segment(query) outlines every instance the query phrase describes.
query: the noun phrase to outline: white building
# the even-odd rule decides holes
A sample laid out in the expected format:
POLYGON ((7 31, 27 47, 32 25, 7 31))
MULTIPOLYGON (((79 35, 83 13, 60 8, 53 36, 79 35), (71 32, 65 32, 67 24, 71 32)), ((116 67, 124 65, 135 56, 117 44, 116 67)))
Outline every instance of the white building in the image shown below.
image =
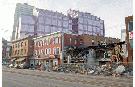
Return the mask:
POLYGON ((72 30, 71 21, 67 16, 63 14, 58 12, 54 12, 50 10, 47 10, 36 8, 25 3, 24 4, 18 3, 16 6, 16 8, 14 16, 14 23, 12 36, 12 40, 15 40, 20 38, 24 38, 30 35, 36 35, 38 36, 51 33, 59 31, 66 32, 66 33, 72 30))
POLYGON ((22 28, 27 26, 24 26, 28 23, 24 23, 23 19, 26 20, 27 18, 27 21, 30 21, 34 19, 30 19, 33 14, 33 9, 34 7, 27 4, 28 3, 20 4, 22 3, 17 3, 16 6, 14 17, 14 22, 12 36, 12 40, 16 40, 17 39, 21 37, 19 36, 23 37, 19 34, 21 33, 19 32, 28 33, 23 31, 25 30, 21 30, 24 29, 22 28), (23 16, 28 16, 26 18, 23 16))

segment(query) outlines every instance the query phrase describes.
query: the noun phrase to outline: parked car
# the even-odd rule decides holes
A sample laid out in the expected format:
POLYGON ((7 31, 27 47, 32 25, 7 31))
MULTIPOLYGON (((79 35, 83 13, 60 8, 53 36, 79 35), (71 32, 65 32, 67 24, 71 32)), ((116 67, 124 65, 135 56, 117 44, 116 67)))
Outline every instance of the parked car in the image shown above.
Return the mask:
POLYGON ((18 66, 22 69, 28 69, 29 67, 29 65, 25 63, 22 63, 18 66))
POLYGON ((22 70, 24 65, 24 64, 20 64, 19 66, 22 70))
POLYGON ((9 68, 13 68, 14 67, 12 63, 11 65, 10 63, 9 68))
POLYGON ((18 68, 19 69, 21 67, 17 64, 15 64, 14 68, 18 68))

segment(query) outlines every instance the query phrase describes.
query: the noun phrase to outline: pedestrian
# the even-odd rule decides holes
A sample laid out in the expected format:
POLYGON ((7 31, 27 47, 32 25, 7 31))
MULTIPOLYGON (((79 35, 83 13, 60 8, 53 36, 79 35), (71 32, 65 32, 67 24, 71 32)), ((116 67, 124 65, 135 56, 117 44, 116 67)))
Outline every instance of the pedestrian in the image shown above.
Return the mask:
POLYGON ((43 71, 44 70, 44 66, 41 62, 40 70, 43 71))

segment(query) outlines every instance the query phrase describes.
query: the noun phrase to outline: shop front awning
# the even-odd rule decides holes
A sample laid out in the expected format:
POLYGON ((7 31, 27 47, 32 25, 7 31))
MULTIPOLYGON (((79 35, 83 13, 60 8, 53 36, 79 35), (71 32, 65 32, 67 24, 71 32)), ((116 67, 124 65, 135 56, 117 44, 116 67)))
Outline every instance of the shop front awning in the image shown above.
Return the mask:
POLYGON ((111 59, 107 58, 102 58, 97 61, 103 61, 101 62, 105 61, 108 62, 106 61, 111 61, 111 59))
POLYGON ((15 59, 17 58, 13 58, 13 59, 10 60, 12 61, 17 60, 15 59))
POLYGON ((24 58, 20 58, 16 60, 16 62, 20 62, 26 59, 24 58))

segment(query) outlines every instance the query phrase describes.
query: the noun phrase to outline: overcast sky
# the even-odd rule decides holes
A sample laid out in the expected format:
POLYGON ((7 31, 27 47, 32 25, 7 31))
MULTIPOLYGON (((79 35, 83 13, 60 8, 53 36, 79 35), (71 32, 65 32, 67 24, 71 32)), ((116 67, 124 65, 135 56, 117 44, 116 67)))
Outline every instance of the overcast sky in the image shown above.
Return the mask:
POLYGON ((13 29, 14 15, 16 4, 17 3, 27 3, 36 7, 40 8, 45 9, 62 12, 62 13, 66 14, 67 10, 71 8, 72 9, 79 10, 84 12, 88 12, 94 15, 99 17, 105 21, 105 36, 110 37, 121 38, 121 29, 124 28, 125 24, 125 17, 128 16, 133 15, 133 0, 0 0, 0 9, 1 13, 0 14, 0 30, 3 30, 0 32, 4 34, 1 34, 5 39, 10 40, 12 33, 13 29))

